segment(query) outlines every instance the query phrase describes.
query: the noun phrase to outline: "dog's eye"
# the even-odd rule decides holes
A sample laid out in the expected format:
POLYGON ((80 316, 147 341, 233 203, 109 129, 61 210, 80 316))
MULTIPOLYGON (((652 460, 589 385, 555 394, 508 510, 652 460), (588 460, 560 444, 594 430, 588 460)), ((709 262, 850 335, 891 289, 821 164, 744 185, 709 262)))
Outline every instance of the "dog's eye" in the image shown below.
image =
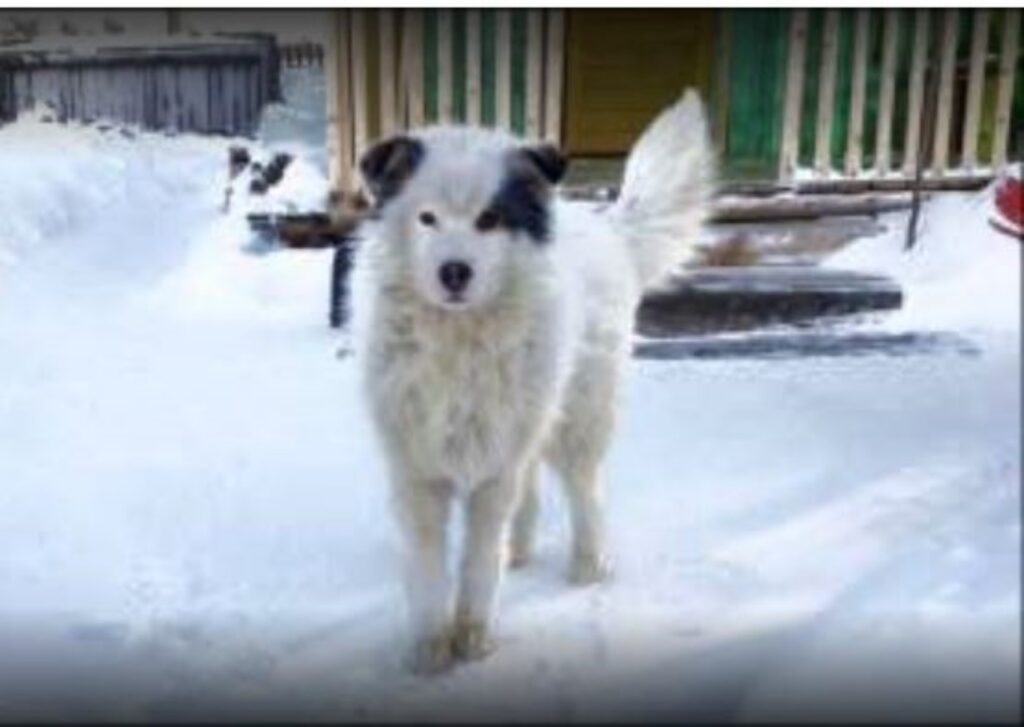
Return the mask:
POLYGON ((432 212, 428 211, 424 211, 419 214, 418 218, 420 223, 426 226, 435 226, 437 222, 437 218, 432 212))
POLYGON ((499 215, 494 209, 488 209, 481 213, 478 217, 475 223, 475 226, 478 231, 485 232, 493 229, 498 225, 499 219, 499 215))

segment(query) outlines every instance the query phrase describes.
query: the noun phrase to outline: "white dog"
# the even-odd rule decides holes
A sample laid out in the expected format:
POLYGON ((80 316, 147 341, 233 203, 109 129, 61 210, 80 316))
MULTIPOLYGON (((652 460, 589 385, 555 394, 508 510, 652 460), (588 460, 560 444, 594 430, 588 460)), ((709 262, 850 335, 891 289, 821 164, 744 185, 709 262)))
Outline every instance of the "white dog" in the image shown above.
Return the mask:
POLYGON ((696 92, 689 91, 647 128, 628 158, 620 197, 604 213, 554 199, 553 188, 562 177, 567 162, 552 145, 529 146, 502 132, 466 127, 435 127, 382 141, 366 153, 359 165, 375 203, 375 215, 366 224, 353 275, 355 341, 372 415, 388 460, 395 508, 404 539, 405 579, 415 639, 414 669, 427 673, 441 671, 458 659, 477 659, 490 652, 492 617, 509 536, 512 566, 528 561, 537 507, 535 481, 540 460, 550 464, 564 483, 571 513, 573 538, 569 576, 577 584, 598 581, 608 572, 602 521, 601 463, 612 434, 623 373, 629 358, 634 314, 643 290, 683 260, 695 240, 705 213, 713 171, 703 109, 696 92), (465 539, 454 607, 446 559, 447 520, 454 495, 465 500, 465 539))

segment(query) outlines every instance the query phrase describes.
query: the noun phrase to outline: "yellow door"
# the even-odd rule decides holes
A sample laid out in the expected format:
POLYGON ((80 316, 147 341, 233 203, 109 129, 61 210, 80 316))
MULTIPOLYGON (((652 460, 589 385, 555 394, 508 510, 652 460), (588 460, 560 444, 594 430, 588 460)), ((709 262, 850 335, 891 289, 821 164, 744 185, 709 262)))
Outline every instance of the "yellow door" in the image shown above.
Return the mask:
POLYGON ((715 20, 713 11, 686 9, 616 10, 569 10, 567 33, 565 142, 573 156, 602 156, 623 154, 660 109, 677 98, 686 86, 698 87, 706 99, 711 84, 715 20))

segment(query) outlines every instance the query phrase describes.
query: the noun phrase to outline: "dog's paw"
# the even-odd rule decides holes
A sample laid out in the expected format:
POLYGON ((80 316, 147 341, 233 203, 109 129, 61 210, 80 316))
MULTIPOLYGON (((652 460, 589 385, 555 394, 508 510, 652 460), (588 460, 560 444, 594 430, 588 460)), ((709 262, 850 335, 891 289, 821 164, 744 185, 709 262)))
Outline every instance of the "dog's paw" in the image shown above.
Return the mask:
POLYGON ((456 624, 453 636, 452 645, 455 657, 462 660, 471 661, 483 659, 492 653, 496 647, 496 643, 490 634, 490 630, 485 624, 478 622, 461 622, 456 624))
POLYGON ((612 573, 611 565, 607 557, 603 555, 585 554, 577 554, 573 558, 569 568, 568 579, 571 584, 583 586, 599 583, 608 579, 612 573))
POLYGON ((441 674, 447 671, 454 665, 455 659, 453 648, 452 634, 447 630, 443 633, 430 637, 421 639, 416 643, 411 656, 410 668, 413 673, 420 676, 432 676, 441 674))

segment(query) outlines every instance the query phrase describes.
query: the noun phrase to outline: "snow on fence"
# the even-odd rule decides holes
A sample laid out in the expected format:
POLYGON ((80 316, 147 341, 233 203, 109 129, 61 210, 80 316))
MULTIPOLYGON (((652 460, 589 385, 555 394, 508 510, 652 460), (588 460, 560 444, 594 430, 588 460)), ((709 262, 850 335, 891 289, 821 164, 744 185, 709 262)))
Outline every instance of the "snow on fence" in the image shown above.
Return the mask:
POLYGON ((820 26, 820 57, 813 68, 808 63, 808 10, 796 10, 791 14, 778 176, 785 182, 798 174, 803 98, 816 83, 817 106, 814 121, 813 173, 823 176, 863 177, 913 177, 920 163, 931 177, 996 172, 1007 164, 1011 109, 1020 54, 1019 42, 1021 19, 1020 9, 993 10, 915 10, 912 17, 897 10, 857 10, 853 34, 852 69, 848 110, 846 141, 840 170, 833 167, 831 149, 836 105, 839 10, 827 10, 820 26), (878 94, 873 128, 865 129, 869 90, 878 94), (991 121, 984 133, 988 153, 983 159, 979 149, 983 117, 991 121), (868 84, 869 69, 878 69, 878 83, 868 84), (961 30, 970 27, 969 42, 960 43, 961 30), (867 131, 873 134, 873 150, 865 148, 867 131), (894 128, 898 106, 904 128, 894 128))
POLYGON ((328 143, 332 188, 349 191, 355 186, 357 159, 373 140, 406 128, 433 122, 462 121, 502 127, 527 137, 560 141, 562 123, 564 50, 564 10, 528 10, 520 46, 514 43, 512 14, 507 10, 340 10, 333 13, 324 59, 328 98, 328 143))
POLYGON ((0 121, 13 119, 22 111, 41 103, 50 106, 58 121, 106 119, 153 129, 252 136, 256 131, 261 111, 267 103, 280 100, 279 64, 274 40, 269 36, 249 35, 180 41, 164 38, 145 43, 133 38, 131 44, 114 45, 109 39, 79 41, 68 47, 28 45, 0 51, 0 121))

